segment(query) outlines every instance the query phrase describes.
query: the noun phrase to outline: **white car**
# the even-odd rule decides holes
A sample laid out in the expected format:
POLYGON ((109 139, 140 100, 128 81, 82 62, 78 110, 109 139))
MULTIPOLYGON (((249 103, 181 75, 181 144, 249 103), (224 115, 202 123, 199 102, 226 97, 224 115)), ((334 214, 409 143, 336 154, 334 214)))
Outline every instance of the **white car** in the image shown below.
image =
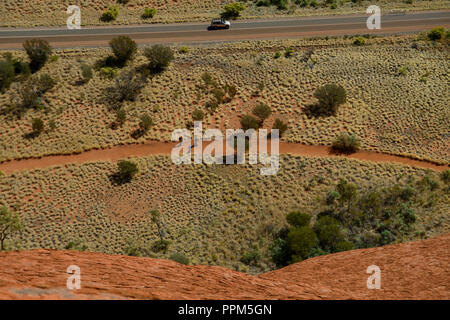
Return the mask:
POLYGON ((212 20, 210 25, 208 28, 208 30, 225 29, 229 29, 231 25, 232 24, 228 21, 224 19, 215 19, 213 20, 212 20))

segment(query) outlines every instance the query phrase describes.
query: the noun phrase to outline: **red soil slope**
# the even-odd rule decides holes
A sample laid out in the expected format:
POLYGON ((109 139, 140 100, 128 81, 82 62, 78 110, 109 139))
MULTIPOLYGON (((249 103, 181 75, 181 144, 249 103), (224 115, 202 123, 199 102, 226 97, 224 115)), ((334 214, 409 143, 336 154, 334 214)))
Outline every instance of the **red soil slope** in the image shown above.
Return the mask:
POLYGON ((204 266, 185 266, 172 261, 94 253, 70 251, 38 250, 0 253, 0 298, 7 299, 204 299, 450 299, 450 277, 449 273, 450 251, 450 234, 431 239, 370 249, 356 250, 318 257, 278 270, 257 276, 248 275, 220 267, 204 266), (74 264, 81 268, 81 289, 72 291, 66 290, 67 267, 74 264), (366 286, 367 277, 366 270, 369 265, 378 265, 381 269, 381 290, 369 290, 366 286))

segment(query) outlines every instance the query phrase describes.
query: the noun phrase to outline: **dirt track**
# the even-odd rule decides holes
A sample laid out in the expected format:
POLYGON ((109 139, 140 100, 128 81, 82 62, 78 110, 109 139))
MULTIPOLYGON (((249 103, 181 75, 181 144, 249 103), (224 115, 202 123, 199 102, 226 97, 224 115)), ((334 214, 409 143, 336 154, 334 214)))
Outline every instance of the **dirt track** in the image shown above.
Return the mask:
POLYGON ((436 238, 376 248, 355 250, 317 257, 268 273, 254 276, 215 266, 185 266, 172 261, 88 252, 44 250, 0 252, 0 299, 450 299, 448 267, 450 260, 450 233, 436 238), (76 265, 80 267, 81 275, 81 289, 73 291, 66 290, 67 270, 68 265, 76 265), (366 271, 369 265, 375 265, 381 268, 381 290, 368 290, 366 283, 369 276, 366 271))
MULTIPOLYGON (((41 158, 36 158, 20 160, 14 160, 0 163, 0 171, 9 174, 15 171, 29 170, 73 163, 79 164, 98 161, 117 161, 124 158, 131 157, 142 157, 152 155, 170 155, 172 150, 176 145, 176 143, 151 141, 141 144, 120 145, 105 149, 90 150, 79 154, 46 156, 41 158)), ((311 157, 343 157, 365 161, 389 163, 396 163, 439 171, 443 171, 450 168, 448 165, 441 165, 426 161, 412 159, 405 157, 369 151, 361 151, 348 155, 337 155, 330 153, 330 148, 327 146, 315 146, 291 143, 280 142, 279 148, 280 154, 290 154, 311 157)), ((203 148, 207 145, 204 141, 203 148)))

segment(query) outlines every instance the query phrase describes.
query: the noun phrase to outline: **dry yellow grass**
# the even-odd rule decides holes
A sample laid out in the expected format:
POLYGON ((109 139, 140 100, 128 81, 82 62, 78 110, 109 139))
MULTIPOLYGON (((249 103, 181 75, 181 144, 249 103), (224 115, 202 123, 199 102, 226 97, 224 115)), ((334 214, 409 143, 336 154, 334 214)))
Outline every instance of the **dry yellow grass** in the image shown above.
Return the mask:
MULTIPOLYGON (((0 2, 0 27, 65 26, 68 15, 66 11, 68 5, 79 5, 82 11, 82 25, 107 25, 99 19, 102 13, 108 6, 115 5, 119 8, 120 13, 116 21, 108 24, 170 23, 174 22, 205 21, 218 16, 222 10, 223 4, 234 1, 210 0, 184 0, 180 1, 168 0, 154 0, 150 1, 138 0, 132 0, 126 5, 121 5, 113 0, 75 0, 68 3, 62 0, 52 1, 29 0, 27 1, 5 0, 0 2), (154 18, 145 20, 140 17, 146 7, 157 9, 158 12, 154 18)), ((274 7, 258 7, 251 1, 246 2, 247 9, 242 12, 242 19, 286 16, 301 16, 360 13, 365 14, 365 10, 369 5, 376 4, 385 12, 396 10, 408 11, 413 10, 425 10, 450 8, 450 1, 446 0, 414 0, 411 4, 398 0, 380 0, 376 1, 364 1, 359 5, 345 0, 335 9, 320 5, 316 8, 302 8, 293 4, 286 10, 278 10, 274 7)), ((319 5, 324 1, 318 0, 319 5)))
MULTIPOLYGON (((26 228, 22 235, 9 242, 10 248, 50 248, 63 249, 71 241, 78 240, 87 245, 89 251, 124 254, 128 243, 133 242, 143 246, 149 246, 158 239, 157 229, 149 220, 149 212, 153 209, 159 209, 166 224, 167 238, 171 244, 168 252, 153 255, 160 258, 167 258, 174 252, 179 252, 189 257, 193 264, 214 264, 246 271, 246 267, 239 260, 244 252, 255 247, 262 253, 261 263, 247 271, 253 272, 266 271, 274 267, 269 257, 268 247, 276 230, 285 225, 285 215, 292 210, 301 210, 313 216, 325 208, 324 198, 341 177, 355 183, 363 189, 370 187, 388 187, 398 183, 405 185, 413 182, 428 174, 440 181, 436 173, 429 173, 425 170, 395 164, 377 164, 345 159, 308 158, 285 155, 281 157, 280 170, 276 176, 260 176, 259 166, 243 165, 185 165, 177 166, 171 163, 170 156, 161 156, 131 159, 139 165, 140 172, 131 183, 120 185, 111 184, 110 177, 117 169, 117 165, 107 162, 98 162, 81 165, 71 165, 17 173, 0 177, 0 205, 7 205, 18 210, 26 228)), ((415 232, 406 235, 403 240, 416 239, 421 231, 426 238, 449 232, 448 210, 450 203, 448 187, 441 181, 439 190, 421 193, 415 206, 418 219, 415 232)))
MULTIPOLYGON (((269 128, 276 116, 289 123, 289 129, 284 137, 284 141, 329 145, 339 132, 347 131, 360 137, 363 149, 372 150, 447 163, 450 157, 448 140, 449 116, 449 52, 446 43, 434 43, 417 39, 417 35, 367 39, 365 46, 353 46, 353 39, 338 38, 328 39, 264 41, 250 41, 227 44, 218 44, 211 47, 190 47, 188 53, 176 53, 176 59, 166 72, 149 80, 136 101, 123 103, 129 120, 122 127, 113 131, 110 126, 116 115, 108 109, 105 99, 114 81, 102 79, 97 72, 89 83, 82 85, 76 83, 81 78, 80 63, 92 64, 111 53, 108 49, 80 49, 56 51, 59 61, 48 63, 38 74, 48 73, 58 80, 58 85, 45 95, 45 111, 30 110, 20 119, 0 114, 0 160, 76 152, 149 139, 169 141, 172 130, 185 127, 195 109, 205 110, 204 128, 239 128, 239 116, 246 114, 259 102, 268 103, 274 112, 264 125, 269 128), (347 89, 348 102, 340 108, 337 116, 322 118, 308 118, 305 108, 315 101, 312 94, 317 87, 330 82, 340 83, 347 89), (205 89, 200 75, 209 71, 222 86, 227 83, 236 85, 238 93, 232 101, 222 105, 213 113, 207 112, 204 106, 212 97, 205 89), (25 139, 24 135, 31 130, 31 118, 40 117, 48 124, 53 119, 56 123, 56 131, 44 133, 33 139, 25 139), (136 140, 129 134, 138 126, 139 118, 144 113, 150 113, 155 123, 147 135, 136 140), (284 52, 285 48, 293 48, 294 54, 289 58, 273 58, 276 51, 284 52), (310 49, 315 50, 306 63, 303 58, 310 49), (256 96, 260 82, 264 82, 264 89, 256 96), (406 74, 401 75, 400 68, 406 68, 406 74)), ((0 109, 12 104, 16 89, 14 87, 0 96, 0 109)), ((145 64, 146 59, 139 55, 126 70, 145 64)), ((13 52, 17 56, 25 57, 23 52, 13 52)))

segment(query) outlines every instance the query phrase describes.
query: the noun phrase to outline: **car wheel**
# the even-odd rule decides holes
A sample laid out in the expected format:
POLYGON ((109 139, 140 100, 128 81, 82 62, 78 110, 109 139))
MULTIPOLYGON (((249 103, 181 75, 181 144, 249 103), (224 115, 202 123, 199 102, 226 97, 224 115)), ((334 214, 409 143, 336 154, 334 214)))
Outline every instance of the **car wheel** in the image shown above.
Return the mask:
POLYGON ((231 27, 228 25, 226 25, 225 29, 229 29, 231 27))

